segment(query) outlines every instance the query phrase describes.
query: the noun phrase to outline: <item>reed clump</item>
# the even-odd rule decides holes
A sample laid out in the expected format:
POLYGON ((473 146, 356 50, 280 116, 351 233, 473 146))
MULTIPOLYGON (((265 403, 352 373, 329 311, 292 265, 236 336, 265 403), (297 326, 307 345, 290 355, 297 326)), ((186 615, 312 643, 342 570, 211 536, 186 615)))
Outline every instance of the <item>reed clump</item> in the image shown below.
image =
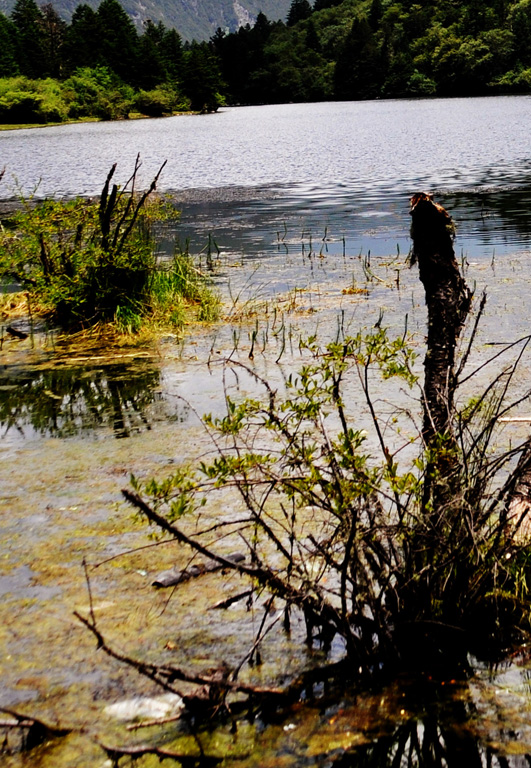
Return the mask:
POLYGON ((99 200, 79 199, 68 201, 45 200, 36 204, 31 200, 24 200, 22 209, 5 222, 0 231, 0 280, 17 282, 30 299, 33 313, 46 317, 49 323, 70 331, 91 328, 100 324, 112 326, 121 333, 138 333, 148 322, 180 329, 188 319, 213 320, 217 317, 219 300, 189 254, 178 254, 166 261, 159 257, 153 233, 154 224, 175 215, 175 211, 155 193, 163 165, 146 191, 140 192, 136 189, 140 161, 137 157, 133 173, 123 188, 112 182, 117 164, 110 169, 99 200))

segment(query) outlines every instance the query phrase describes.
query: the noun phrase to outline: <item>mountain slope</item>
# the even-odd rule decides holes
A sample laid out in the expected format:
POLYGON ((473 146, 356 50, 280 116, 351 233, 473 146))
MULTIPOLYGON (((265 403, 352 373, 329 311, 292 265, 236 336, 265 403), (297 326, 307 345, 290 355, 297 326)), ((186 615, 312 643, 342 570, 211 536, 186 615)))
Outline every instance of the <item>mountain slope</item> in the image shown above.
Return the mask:
MULTIPOLYGON (((141 30, 143 21, 149 18, 155 22, 162 21, 167 27, 176 29, 185 40, 208 40, 218 27, 228 31, 234 31, 248 23, 253 24, 260 10, 271 20, 285 19, 292 0, 121 0, 122 5, 141 30)), ((83 2, 96 9, 100 0, 52 0, 53 5, 61 17, 69 21, 75 8, 83 2)), ((9 15, 16 0, 0 0, 0 12, 9 15)))

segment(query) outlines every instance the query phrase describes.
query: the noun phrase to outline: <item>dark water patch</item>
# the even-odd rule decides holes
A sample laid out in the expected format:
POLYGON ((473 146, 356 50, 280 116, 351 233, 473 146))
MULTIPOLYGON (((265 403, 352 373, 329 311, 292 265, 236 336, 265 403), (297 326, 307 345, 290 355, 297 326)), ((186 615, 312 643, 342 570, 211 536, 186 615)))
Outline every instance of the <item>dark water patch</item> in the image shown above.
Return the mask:
POLYGON ((48 600, 61 592, 60 588, 56 587, 47 587, 40 585, 34 583, 35 575, 30 567, 26 565, 21 565, 10 572, 0 576, 0 597, 4 600, 16 596, 16 599, 23 599, 48 600))
POLYGON ((19 365, 5 367, 0 372, 0 422, 5 436, 11 429, 23 434, 26 428, 31 427, 37 434, 58 437, 67 437, 109 427, 116 438, 126 437, 136 432, 149 431, 157 420, 166 420, 174 417, 166 408, 160 389, 160 374, 158 368, 149 365, 136 367, 120 364, 111 364, 103 367, 79 366, 36 368, 19 365))

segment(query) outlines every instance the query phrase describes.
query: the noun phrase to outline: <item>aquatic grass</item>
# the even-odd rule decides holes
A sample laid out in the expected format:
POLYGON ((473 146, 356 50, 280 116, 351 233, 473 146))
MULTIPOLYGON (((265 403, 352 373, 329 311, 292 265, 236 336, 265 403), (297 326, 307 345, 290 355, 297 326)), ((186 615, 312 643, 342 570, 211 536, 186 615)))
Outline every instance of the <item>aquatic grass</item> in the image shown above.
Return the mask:
POLYGON ((220 318, 221 304, 219 296, 211 286, 211 282, 196 264, 196 260, 189 253, 176 253, 171 260, 161 260, 152 276, 150 286, 150 297, 154 319, 166 321, 177 327, 182 327, 188 318, 192 317, 200 322, 216 322, 220 318))
POLYGON ((140 161, 138 156, 132 175, 123 188, 112 182, 117 165, 110 170, 99 201, 80 199, 64 202, 48 200, 35 204, 32 199, 22 200, 23 210, 14 214, 0 230, 0 277, 20 284, 31 299, 32 306, 51 323, 72 331, 107 323, 122 333, 137 334, 145 323, 154 319, 182 329, 187 317, 211 321, 217 318, 219 302, 214 292, 189 255, 177 255, 169 266, 159 259, 153 233, 153 224, 177 215, 165 200, 155 195, 157 182, 165 164, 161 166, 147 191, 137 192, 136 184, 140 161))

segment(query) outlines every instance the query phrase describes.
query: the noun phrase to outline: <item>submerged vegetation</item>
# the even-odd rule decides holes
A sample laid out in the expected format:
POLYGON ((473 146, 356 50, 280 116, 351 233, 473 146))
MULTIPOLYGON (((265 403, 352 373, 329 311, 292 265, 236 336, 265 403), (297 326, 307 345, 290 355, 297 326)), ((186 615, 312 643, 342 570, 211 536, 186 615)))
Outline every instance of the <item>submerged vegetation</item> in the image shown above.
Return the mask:
POLYGON ((113 324, 120 332, 135 333, 147 322, 181 329, 188 317, 204 320, 216 320, 219 300, 188 253, 177 253, 170 259, 162 259, 158 254, 152 226, 176 212, 154 193, 163 164, 147 191, 139 193, 135 186, 140 162, 138 157, 133 174, 122 188, 112 183, 116 165, 109 172, 99 201, 80 199, 69 202, 46 200, 35 205, 25 200, 23 210, 13 215, 0 229, 0 280, 18 283, 25 292, 30 313, 46 317, 49 323, 70 330, 92 327, 98 324, 113 324))
MULTIPOLYGON (((170 708, 152 715, 136 710, 141 721, 109 728, 97 738, 113 765, 150 765, 162 758, 185 765, 234 764, 294 764, 381 765, 444 765, 464 752, 482 759, 482 745, 468 728, 473 705, 465 698, 471 653, 493 662, 512 652, 528 637, 530 617, 527 506, 529 445, 509 445, 499 422, 530 395, 518 380, 518 366, 529 347, 528 337, 495 352, 489 361, 477 346, 484 299, 458 347, 471 298, 454 258, 451 220, 425 195, 415 201, 413 261, 418 261, 428 304, 428 351, 423 371, 416 340, 384 330, 382 316, 374 327, 356 332, 339 322, 331 344, 313 336, 300 341, 299 371, 273 366, 258 341, 258 321, 249 346, 234 349, 217 378, 215 368, 221 344, 213 344, 207 378, 214 372, 209 401, 224 395, 227 413, 206 416, 197 432, 153 430, 136 443, 139 459, 132 459, 133 440, 113 464, 100 453, 94 466, 107 466, 115 478, 133 469, 138 478, 124 495, 150 523, 156 541, 126 554, 119 589, 132 601, 112 597, 100 566, 116 557, 117 546, 104 546, 101 517, 94 522, 94 539, 86 543, 88 599, 75 598, 80 624, 76 652, 97 637, 99 653, 83 662, 84 675, 93 663, 108 675, 101 652, 148 678, 134 683, 135 694, 150 697, 159 685, 170 708), (150 595, 154 561, 202 584, 191 586, 173 580, 178 593, 150 595), (450 727, 438 723, 440 699, 453 702, 450 727), (201 456, 194 465, 178 463, 183 453, 201 456), (270 738, 268 760, 256 754, 270 738), (412 671, 405 686, 395 672, 412 671), (215 570, 233 577, 208 576, 215 570), (194 436, 182 447, 182 434, 194 436)), ((146 431, 153 422, 143 414, 152 384, 144 374, 133 388, 120 381, 121 373, 72 370, 73 386, 54 365, 27 385, 36 427, 45 430, 46 398, 52 402, 54 435, 64 429, 85 395, 96 418, 108 399, 116 436, 123 436, 138 423, 146 431), (126 400, 133 407, 138 422, 127 422, 126 400)), ((98 707, 132 693, 122 669, 109 688, 98 682, 98 707)), ((21 379, 5 396, 5 418, 15 425, 21 379)), ((22 705, 27 726, 42 717, 39 699, 22 705)), ((70 559, 79 557, 79 541, 74 539, 61 572, 71 581, 70 559)), ((67 703, 59 717, 76 729, 75 705, 67 703)), ((89 730, 83 713, 84 738, 96 749, 96 725, 89 730)), ((197 367, 189 377, 197 391, 206 386, 197 367)), ((109 527, 117 525, 105 502, 102 512, 109 527)), ((68 491, 76 502, 80 492, 76 485, 68 491)))
MULTIPOLYGON (((516 386, 518 367, 531 341, 529 336, 497 351, 490 359, 473 362, 476 339, 486 299, 482 297, 462 348, 457 348, 472 299, 453 253, 453 225, 448 214, 425 194, 413 197, 412 262, 418 262, 428 310, 428 345, 423 378, 406 333, 394 339, 381 326, 349 336, 339 329, 335 342, 323 345, 314 337, 300 343, 304 366, 285 378, 283 390, 258 373, 254 365, 228 359, 227 366, 256 385, 257 394, 237 400, 225 390, 226 416, 202 419, 214 450, 193 466, 182 465, 161 479, 135 480, 123 494, 163 540, 174 540, 190 552, 189 564, 198 556, 243 578, 239 591, 215 606, 223 610, 243 600, 259 615, 247 655, 201 673, 172 663, 143 662, 114 648, 99 628, 94 612, 78 616, 105 652, 183 700, 185 721, 193 726, 217 714, 241 712, 243 695, 254 713, 295 701, 317 681, 330 681, 334 675, 343 682, 373 684, 404 670, 424 673, 424 680, 461 678, 470 672, 470 653, 491 662, 505 657, 525 643, 531 632, 531 593, 529 587, 529 528, 531 449, 529 439, 518 445, 505 445, 500 420, 531 395, 516 386), (308 646, 320 648, 322 668, 289 682, 281 688, 250 684, 241 672, 245 664, 261 666, 261 646, 270 633, 283 632, 299 643, 304 624, 308 646), (497 368, 485 386, 484 371, 497 368)), ((115 758, 136 755, 133 747, 111 750, 115 758)), ((142 745, 142 754, 163 755, 158 746, 142 745)))

